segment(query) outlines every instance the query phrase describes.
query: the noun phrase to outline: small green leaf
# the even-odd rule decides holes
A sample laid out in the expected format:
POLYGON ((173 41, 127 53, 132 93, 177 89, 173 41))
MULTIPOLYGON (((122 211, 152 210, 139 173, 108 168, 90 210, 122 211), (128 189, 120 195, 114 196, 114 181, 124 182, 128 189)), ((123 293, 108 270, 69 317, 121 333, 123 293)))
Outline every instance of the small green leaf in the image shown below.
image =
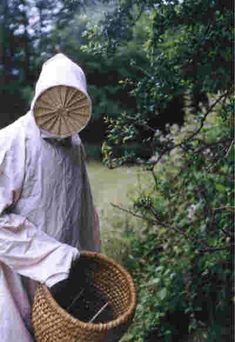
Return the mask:
POLYGON ((159 298, 162 300, 164 300, 166 297, 167 293, 167 289, 165 288, 164 288, 160 290, 158 294, 159 298))
POLYGON ((217 191, 222 193, 225 192, 226 192, 226 187, 220 183, 215 183, 215 187, 217 191))

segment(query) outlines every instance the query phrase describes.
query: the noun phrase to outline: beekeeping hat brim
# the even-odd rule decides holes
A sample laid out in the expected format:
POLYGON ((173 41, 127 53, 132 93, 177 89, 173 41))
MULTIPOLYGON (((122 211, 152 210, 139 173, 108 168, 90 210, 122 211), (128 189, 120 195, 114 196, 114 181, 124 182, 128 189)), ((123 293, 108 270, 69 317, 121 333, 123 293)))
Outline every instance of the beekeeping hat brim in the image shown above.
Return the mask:
POLYGON ((52 136, 59 137, 67 137, 81 131, 87 124, 91 116, 91 101, 87 91, 86 80, 85 75, 81 68, 67 57, 61 53, 56 55, 44 63, 36 86, 34 98, 32 102, 31 107, 35 120, 38 126, 42 131, 47 132, 52 136))

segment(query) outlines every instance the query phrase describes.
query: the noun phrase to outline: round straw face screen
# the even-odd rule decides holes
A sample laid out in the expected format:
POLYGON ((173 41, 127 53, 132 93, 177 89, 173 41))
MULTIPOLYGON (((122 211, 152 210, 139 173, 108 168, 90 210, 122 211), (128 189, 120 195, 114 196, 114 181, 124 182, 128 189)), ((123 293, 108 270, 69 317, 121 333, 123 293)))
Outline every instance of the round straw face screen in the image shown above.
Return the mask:
POLYGON ((87 96, 82 92, 72 87, 64 86, 56 86, 48 89, 40 95, 35 104, 34 109, 34 114, 37 125, 41 128, 59 137, 65 137, 76 133, 85 127, 90 118, 91 112, 91 105, 87 96))

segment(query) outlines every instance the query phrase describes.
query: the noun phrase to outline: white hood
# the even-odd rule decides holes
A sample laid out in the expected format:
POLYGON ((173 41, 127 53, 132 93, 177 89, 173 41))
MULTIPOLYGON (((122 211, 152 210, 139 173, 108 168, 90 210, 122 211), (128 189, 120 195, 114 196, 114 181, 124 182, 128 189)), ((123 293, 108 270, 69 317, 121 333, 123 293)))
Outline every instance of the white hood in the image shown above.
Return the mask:
MULTIPOLYGON (((87 92, 87 84, 85 75, 83 71, 80 66, 79 66, 66 56, 61 53, 59 53, 49 59, 43 64, 41 72, 35 88, 35 93, 33 99, 31 103, 31 111, 34 117, 33 110, 35 103, 40 95, 47 89, 52 87, 61 85, 66 86, 73 87, 84 93, 87 97, 91 103, 90 97, 87 92)), ((40 130, 44 136, 49 137, 55 137, 50 133, 45 131, 40 128, 40 130)))

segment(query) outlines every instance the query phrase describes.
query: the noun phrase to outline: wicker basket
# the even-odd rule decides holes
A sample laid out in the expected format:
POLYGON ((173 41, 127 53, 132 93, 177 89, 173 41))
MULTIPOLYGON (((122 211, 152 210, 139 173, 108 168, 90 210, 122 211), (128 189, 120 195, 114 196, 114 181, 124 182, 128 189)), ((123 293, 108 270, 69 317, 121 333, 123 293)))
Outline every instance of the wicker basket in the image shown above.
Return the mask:
MULTIPOLYGON (((131 277, 124 268, 109 258, 99 253, 83 251, 80 256, 79 262, 83 271, 81 277, 91 284, 92 288, 97 290, 107 302, 112 313, 112 319, 96 323, 77 319, 61 307, 56 302, 45 285, 40 285, 34 298, 32 314, 32 321, 34 329, 35 337, 38 342, 97 342, 115 342, 120 340, 130 324, 134 315, 136 306, 136 292, 134 284, 131 277)), ((92 304, 97 304, 97 310, 102 303, 95 299, 92 304)), ((92 298, 87 298, 88 303, 92 298)))

